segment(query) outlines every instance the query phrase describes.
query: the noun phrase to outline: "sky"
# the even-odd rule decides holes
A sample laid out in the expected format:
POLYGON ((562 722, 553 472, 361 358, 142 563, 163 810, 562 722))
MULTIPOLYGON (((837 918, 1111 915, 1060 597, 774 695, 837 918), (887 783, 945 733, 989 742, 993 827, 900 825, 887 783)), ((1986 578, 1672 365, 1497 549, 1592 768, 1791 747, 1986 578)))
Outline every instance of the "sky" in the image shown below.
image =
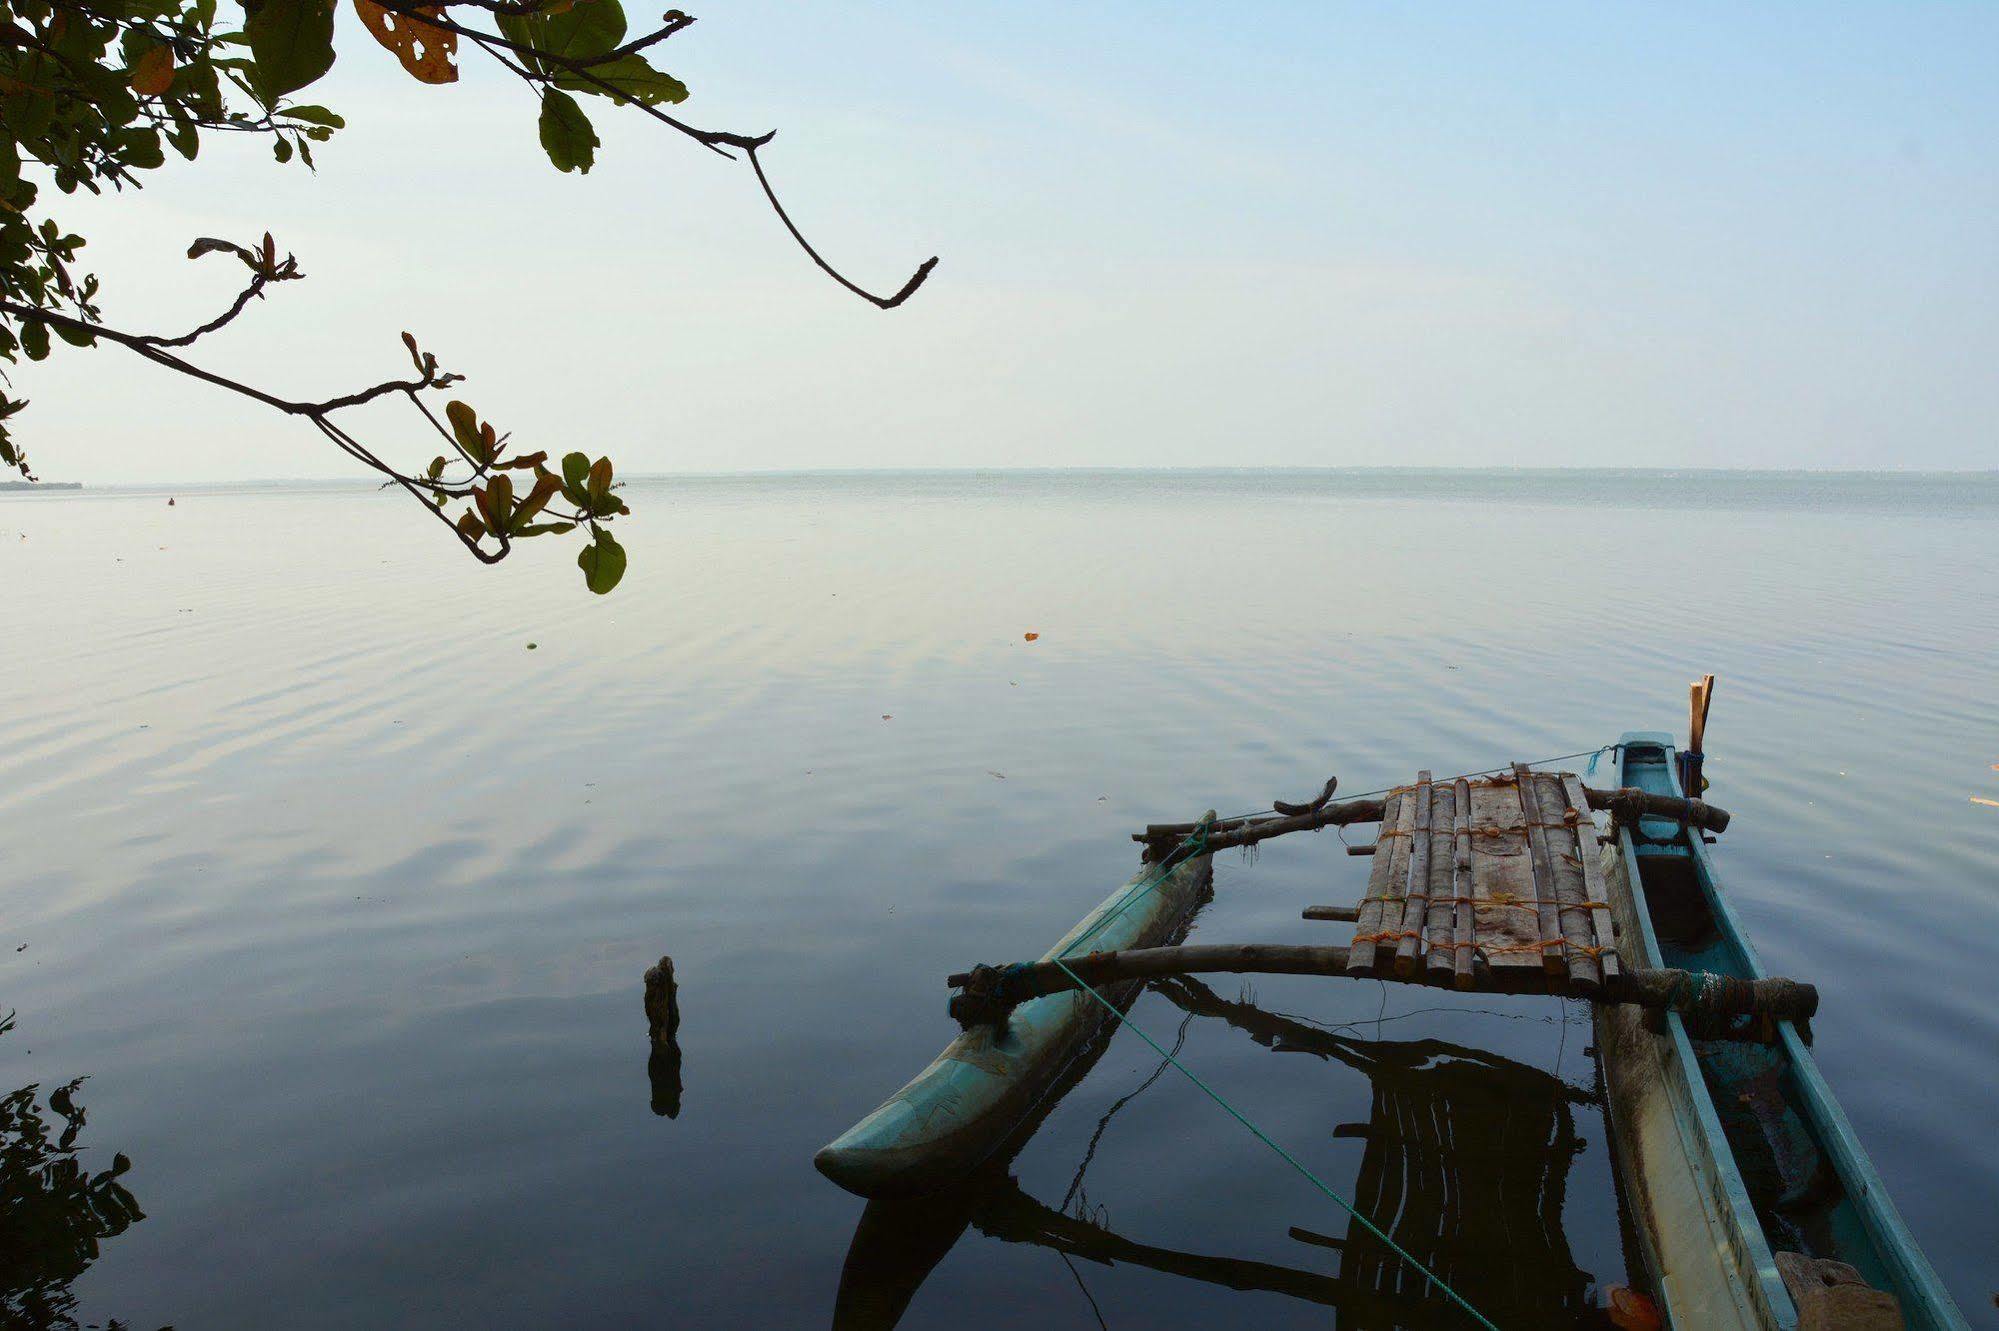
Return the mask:
MULTIPOLYGON (((1302 466, 1999 468, 1999 7, 1987 4, 1151 4, 742 3, 706 9, 657 59, 693 89, 681 113, 698 124, 779 135, 763 157, 794 216, 826 254, 863 285, 891 291, 923 257, 941 256, 931 282, 903 308, 883 313, 836 288, 790 243, 748 173, 631 112, 591 104, 604 144, 589 176, 557 174, 539 150, 533 98, 510 75, 471 55, 456 86, 415 85, 342 8, 339 61, 311 96, 348 117, 313 173, 274 164, 266 147, 216 140, 136 193, 62 200, 54 215, 87 236, 111 323, 176 333, 221 309, 237 288, 230 260, 182 258, 193 237, 275 235, 308 272, 198 351, 202 364, 288 395, 326 397, 404 372, 403 329, 469 379, 455 391, 529 450, 609 452, 626 472, 855 468, 1302 466)), ((90 482, 338 477, 356 470, 306 427, 118 352, 59 349, 52 361, 11 371, 32 407, 16 424, 43 477, 90 482)), ((394 411, 366 417, 369 441, 420 463, 434 449, 394 411)))

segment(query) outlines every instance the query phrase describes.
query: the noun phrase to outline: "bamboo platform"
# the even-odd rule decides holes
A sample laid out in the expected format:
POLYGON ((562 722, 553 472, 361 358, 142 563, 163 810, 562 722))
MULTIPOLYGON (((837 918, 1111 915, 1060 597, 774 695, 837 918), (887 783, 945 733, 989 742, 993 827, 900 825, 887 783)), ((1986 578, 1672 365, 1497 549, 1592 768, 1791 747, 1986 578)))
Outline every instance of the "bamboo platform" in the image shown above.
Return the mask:
MULTIPOLYGON (((1305 919, 1347 921, 1356 927, 1351 945, 1200 945, 1090 952, 1004 966, 982 965, 951 975, 951 1012, 964 1028, 1004 1027, 1011 1009, 1034 998, 1090 986, 1194 973, 1291 974, 1380 979, 1483 993, 1547 993, 1691 1014, 1710 1025, 1738 1016, 1809 1021, 1819 1000, 1814 987, 1777 976, 1754 980, 1631 963, 1620 954, 1610 892, 1598 860, 1603 842, 1592 811, 1609 811, 1613 827, 1645 818, 1670 818, 1691 830, 1719 832, 1728 826, 1728 812, 1703 801, 1632 788, 1591 789, 1575 773, 1539 771, 1517 762, 1507 771, 1435 779, 1428 770, 1382 797, 1332 803, 1335 781, 1307 805, 1275 804, 1271 814, 1197 823, 1154 823, 1135 835, 1156 875, 1169 872, 1188 858, 1322 828, 1379 823, 1375 843, 1348 849, 1375 857, 1366 890, 1356 906, 1309 906, 1305 919)), ((1769 1038, 1765 1019, 1756 1038, 1769 1038)))
POLYGON ((1370 881, 1357 909, 1347 973, 1446 984, 1459 989, 1546 990, 1588 996, 1616 983, 1622 971, 1599 859, 1598 833, 1582 783, 1573 773, 1535 772, 1518 763, 1508 774, 1437 782, 1427 771, 1386 798, 1370 881))

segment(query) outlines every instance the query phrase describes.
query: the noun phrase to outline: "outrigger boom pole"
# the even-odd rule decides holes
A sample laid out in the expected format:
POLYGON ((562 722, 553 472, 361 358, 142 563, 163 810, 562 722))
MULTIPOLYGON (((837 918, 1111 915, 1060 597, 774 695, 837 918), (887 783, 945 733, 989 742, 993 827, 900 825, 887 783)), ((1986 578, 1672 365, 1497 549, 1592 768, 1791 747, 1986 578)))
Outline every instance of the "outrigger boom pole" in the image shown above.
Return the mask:
MULTIPOLYGON (((949 977, 950 986, 961 991, 950 1000, 950 1014, 966 1027, 1003 1021, 1014 1006, 1034 998, 1075 989, 1186 974, 1237 973, 1348 976, 1349 949, 1345 946, 1246 944, 1177 946, 1092 953, 1063 959, 1004 967, 982 966, 949 977)), ((1667 968, 1626 969, 1589 996, 1593 1001, 1629 1004, 1711 1018, 1754 1016, 1803 1022, 1814 1016, 1820 999, 1814 985, 1777 976, 1753 980, 1667 968)), ((1485 992, 1551 992, 1540 969, 1492 972, 1502 988, 1481 987, 1485 992)), ((1438 973, 1425 968, 1403 980, 1391 974, 1374 977, 1419 985, 1438 973)))
MULTIPOLYGON (((1384 799, 1361 799, 1328 805, 1294 816, 1231 819, 1215 823, 1210 829, 1203 849, 1213 851, 1249 845, 1293 832, 1317 830, 1327 826, 1381 821, 1386 810, 1384 799)), ((1629 821, 1648 816, 1668 818, 1706 831, 1719 833, 1727 828, 1731 816, 1724 810, 1705 801, 1658 794, 1634 788, 1607 790, 1584 788, 1591 809, 1610 812, 1629 821)), ((1149 824, 1144 832, 1132 834, 1132 840, 1145 844, 1147 859, 1160 859, 1196 830, 1195 823, 1149 824)))

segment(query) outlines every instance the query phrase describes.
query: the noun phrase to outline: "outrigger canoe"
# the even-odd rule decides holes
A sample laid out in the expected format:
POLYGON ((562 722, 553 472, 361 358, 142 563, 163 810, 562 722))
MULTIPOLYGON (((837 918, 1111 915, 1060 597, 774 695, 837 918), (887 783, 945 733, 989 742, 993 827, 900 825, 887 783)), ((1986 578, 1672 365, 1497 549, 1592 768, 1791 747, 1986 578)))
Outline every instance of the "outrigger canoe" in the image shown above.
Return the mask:
MULTIPOLYGON (((817 1153, 814 1163, 823 1175, 850 1191, 870 1198, 915 1195, 938 1190, 966 1176, 995 1150, 1028 1115, 1111 1017, 1099 1002, 1075 990, 1024 1002, 1000 1026, 976 1025, 957 1036, 932 1063, 875 1110, 817 1153)), ((1211 856, 1204 854, 1148 866, 1086 916, 1042 960, 1059 958, 1080 941, 1087 950, 1150 948, 1178 941, 1212 889, 1211 856)), ((1127 1004, 1140 986, 1129 984, 1103 990, 1109 1002, 1127 1004)))
MULTIPOLYGON (((1471 992, 1556 994, 1591 1000, 1619 1173, 1649 1276, 1671 1326, 1684 1331, 1968 1331, 1968 1326, 1911 1236, 1811 1058, 1805 1025, 1819 1008, 1815 986, 1765 974, 1724 897, 1705 841, 1730 818, 1682 787, 1681 770, 1698 786, 1699 753, 1679 754, 1667 734, 1629 733, 1614 747, 1617 789, 1591 789, 1574 773, 1541 771, 1526 763, 1436 781, 1428 771, 1382 798, 1329 804, 1334 782, 1314 802, 1216 823, 1152 825, 1135 836, 1150 862, 1037 962, 981 967, 950 977, 961 1033, 927 1069, 815 1157, 821 1172, 865 1197, 923 1195, 957 1183, 1025 1126, 1111 1021, 1147 980, 1209 972, 1364 977, 1471 992), (1377 843, 1348 849, 1375 858, 1366 894, 1357 906, 1308 907, 1305 919, 1354 923, 1353 945, 1177 945, 1211 888, 1210 853, 1294 833, 1377 822, 1377 843), (1607 837, 1593 815, 1613 815, 1607 837)), ((1695 734, 1705 719, 1707 683, 1695 685, 1695 734)))
MULTIPOLYGON (((1906 1227, 1815 1063, 1797 1022, 1776 1020, 1771 1042, 1707 1038, 1678 1011, 1649 1016, 1629 1006, 1598 1005, 1594 1018, 1619 1169, 1655 1291, 1674 1328, 1720 1331, 1832 1327, 1965 1331, 1967 1324, 1906 1227), (1850 1266, 1864 1285, 1826 1262, 1850 1266)), ((1753 980, 1765 974, 1725 896, 1699 831, 1665 818, 1618 823, 1618 839, 1604 854, 1620 947, 1633 961, 1753 980)), ((1637 731, 1624 735, 1615 754, 1624 786, 1668 796, 1682 795, 1672 736, 1637 731)))

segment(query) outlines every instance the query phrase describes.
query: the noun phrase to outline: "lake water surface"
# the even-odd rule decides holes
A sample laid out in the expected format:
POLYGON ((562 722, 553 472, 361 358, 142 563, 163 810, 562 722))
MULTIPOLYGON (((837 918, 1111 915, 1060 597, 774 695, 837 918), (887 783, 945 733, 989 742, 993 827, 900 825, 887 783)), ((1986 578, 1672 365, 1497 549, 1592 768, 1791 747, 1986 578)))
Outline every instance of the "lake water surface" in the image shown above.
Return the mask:
MULTIPOLYGON (((1346 1218, 1132 1036, 1120 1035, 990 1189, 953 1214, 871 1215, 812 1171, 811 1154, 927 1062, 951 1035, 942 976, 969 963, 1035 956, 1136 867, 1130 832, 1147 822, 1307 798, 1331 772, 1346 791, 1598 748, 1628 729, 1684 729, 1687 680, 1716 672, 1709 796, 1736 816, 1715 854, 1768 968, 1820 984, 1817 1057, 1915 1232, 1976 1326, 1993 1326, 1999 1240, 1999 806, 1999 649, 1999 476, 1253 472, 769 477, 634 482, 626 584, 594 599, 558 540, 483 570, 400 497, 344 487, 107 492, 0 498, 0 599, 9 633, 0 734, 0 944, 0 1091, 79 1078, 86 1167, 112 1165, 143 1214, 64 1281, 79 1321, 148 1327, 820 1327, 911 1327, 1326 1327, 1471 1324, 1406 1290, 1364 1298, 1346 1218), (677 1118, 653 1112, 639 979, 665 953, 680 977, 684 1087, 677 1118)), ((1631 1277, 1583 1008, 1547 998, 1480 999, 1349 981, 1274 980, 1144 995, 1132 1016, 1333 1186, 1417 1227, 1441 1194, 1464 1230, 1439 1239, 1458 1286, 1508 1326, 1600 1324, 1590 1308, 1631 1277)), ((1325 833, 1219 859, 1203 940, 1344 941, 1297 912, 1359 897, 1368 866, 1325 833)))

